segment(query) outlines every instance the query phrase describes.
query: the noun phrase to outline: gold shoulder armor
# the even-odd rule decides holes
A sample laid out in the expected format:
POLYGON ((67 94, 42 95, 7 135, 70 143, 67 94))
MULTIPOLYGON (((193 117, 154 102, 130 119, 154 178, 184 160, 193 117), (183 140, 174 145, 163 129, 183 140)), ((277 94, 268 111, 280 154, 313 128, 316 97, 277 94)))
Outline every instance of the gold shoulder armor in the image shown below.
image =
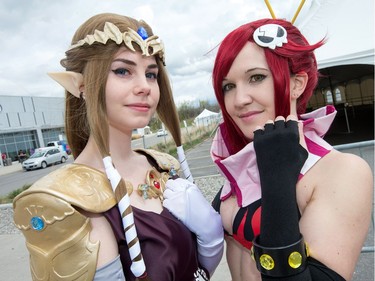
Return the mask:
POLYGON ((116 204, 111 187, 105 175, 99 171, 84 165, 69 164, 51 173, 37 181, 28 189, 17 196, 13 203, 15 225, 23 232, 26 239, 26 243, 30 256, 30 264, 33 280, 92 280, 95 274, 97 258, 99 247, 99 242, 94 243, 90 242, 89 237, 91 230, 91 225, 89 219, 77 211, 76 207, 95 213, 101 213, 107 211, 116 204))
POLYGON ((166 153, 161 152, 151 149, 136 149, 135 151, 145 154, 152 157, 155 160, 159 167, 163 169, 163 170, 170 171, 171 169, 172 168, 178 172, 180 169, 180 164, 178 160, 172 156, 166 153))
POLYGON ((26 239, 26 245, 30 254, 30 267, 33 280, 92 280, 95 274, 99 242, 94 243, 90 242, 89 237, 91 229, 89 219, 79 213, 66 201, 48 193, 35 192, 27 195, 17 197, 14 202, 14 220, 16 225, 23 233, 26 239))
POLYGON ((69 164, 51 173, 37 181, 28 189, 16 197, 17 198, 33 193, 47 193, 55 196, 69 202, 73 205, 90 212, 97 213, 101 213, 106 211, 113 207, 116 203, 112 189, 106 175, 98 170, 79 164, 69 164))

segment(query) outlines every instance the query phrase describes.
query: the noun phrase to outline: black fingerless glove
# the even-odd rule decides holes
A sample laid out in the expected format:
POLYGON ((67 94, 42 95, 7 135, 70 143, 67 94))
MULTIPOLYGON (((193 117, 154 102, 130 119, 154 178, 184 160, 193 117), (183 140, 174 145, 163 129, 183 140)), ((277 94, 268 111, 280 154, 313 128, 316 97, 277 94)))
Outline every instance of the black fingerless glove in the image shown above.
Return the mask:
MULTIPOLYGON (((254 145, 260 177, 262 197, 261 230, 259 235, 254 242, 254 249, 256 245, 270 249, 278 248, 283 249, 289 248, 294 250, 302 245, 303 250, 304 248, 303 238, 300 233, 299 226, 299 212, 296 199, 296 186, 300 172, 309 153, 299 144, 299 138, 298 123, 295 121, 276 121, 275 124, 266 124, 264 130, 258 130, 254 132, 254 145)), ((274 262, 274 268, 270 270, 266 270, 260 267, 259 261, 257 261, 257 265, 262 274, 262 279, 264 276, 277 276, 285 274, 288 275, 295 273, 297 274, 303 271, 302 267, 296 271, 288 265, 288 253, 285 261, 280 262, 277 258, 283 259, 282 251, 281 249, 276 255, 274 262)), ((262 280, 268 280, 266 277, 262 280)), ((262 250, 258 253, 262 254, 262 250)))
POLYGON ((270 247, 288 245, 299 240, 300 236, 299 227, 299 213, 296 201, 296 186, 299 174, 308 155, 307 151, 299 144, 299 138, 298 125, 296 121, 276 121, 275 125, 266 123, 264 131, 258 129, 254 134, 254 144, 260 176, 262 196, 262 211, 260 244, 270 247))

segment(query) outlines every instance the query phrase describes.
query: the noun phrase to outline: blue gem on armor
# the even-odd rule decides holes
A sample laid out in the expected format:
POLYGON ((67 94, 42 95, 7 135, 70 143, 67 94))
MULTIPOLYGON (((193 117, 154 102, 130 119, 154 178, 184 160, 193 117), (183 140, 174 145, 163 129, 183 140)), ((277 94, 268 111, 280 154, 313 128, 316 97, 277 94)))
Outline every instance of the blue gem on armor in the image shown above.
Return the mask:
POLYGON ((44 226, 45 226, 44 223, 43 219, 40 217, 39 217, 35 216, 37 217, 32 217, 30 221, 30 223, 33 229, 37 231, 39 231, 43 230, 44 226))
POLYGON ((137 32, 141 37, 144 41, 145 40, 149 37, 147 32, 144 27, 143 28, 142 26, 138 28, 137 32))

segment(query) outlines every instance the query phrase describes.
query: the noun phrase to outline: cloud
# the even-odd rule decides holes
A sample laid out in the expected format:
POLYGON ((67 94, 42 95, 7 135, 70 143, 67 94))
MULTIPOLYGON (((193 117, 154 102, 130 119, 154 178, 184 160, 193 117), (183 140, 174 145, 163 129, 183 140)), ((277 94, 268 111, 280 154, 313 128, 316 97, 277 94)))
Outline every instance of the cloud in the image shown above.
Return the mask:
MULTIPOLYGON (((226 34, 243 23, 263 17, 270 17, 263 0, 246 1, 242 0, 214 0, 200 1, 196 0, 186 1, 165 0, 161 1, 89 0, 72 1, 68 0, 51 1, 39 0, 1 0, 0 5, 0 37, 2 38, 0 48, 0 95, 35 96, 63 96, 63 90, 45 74, 49 72, 62 70, 60 63, 75 31, 86 19, 98 13, 111 12, 127 15, 139 19, 143 19, 151 25, 155 34, 161 38, 165 44, 167 66, 173 86, 176 103, 197 100, 213 100, 214 96, 211 83, 211 72, 217 47, 226 34)), ((276 0, 275 5, 275 11, 285 10, 288 5, 281 6, 276 0)), ((288 0, 294 7, 298 6, 299 0, 288 0)))

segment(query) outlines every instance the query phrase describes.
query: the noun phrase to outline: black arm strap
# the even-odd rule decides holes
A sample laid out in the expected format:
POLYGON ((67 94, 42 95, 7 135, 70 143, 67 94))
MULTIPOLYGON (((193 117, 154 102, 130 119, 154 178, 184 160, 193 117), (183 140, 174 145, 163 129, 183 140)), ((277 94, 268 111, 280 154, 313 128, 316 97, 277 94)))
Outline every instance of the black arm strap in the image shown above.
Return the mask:
POLYGON ((297 275, 282 278, 278 277, 270 277, 262 276, 262 280, 267 281, 277 281, 275 280, 284 281, 310 281, 308 280, 315 281, 346 281, 344 278, 334 271, 312 257, 307 257, 307 265, 305 270, 301 273, 297 275))
POLYGON ((298 274, 303 272, 306 268, 307 264, 308 250, 305 244, 302 235, 298 241, 290 245, 283 247, 265 247, 258 244, 259 236, 257 236, 253 242, 253 246, 251 250, 252 256, 256 262, 257 267, 261 274, 265 276, 278 277, 286 277, 298 274))

